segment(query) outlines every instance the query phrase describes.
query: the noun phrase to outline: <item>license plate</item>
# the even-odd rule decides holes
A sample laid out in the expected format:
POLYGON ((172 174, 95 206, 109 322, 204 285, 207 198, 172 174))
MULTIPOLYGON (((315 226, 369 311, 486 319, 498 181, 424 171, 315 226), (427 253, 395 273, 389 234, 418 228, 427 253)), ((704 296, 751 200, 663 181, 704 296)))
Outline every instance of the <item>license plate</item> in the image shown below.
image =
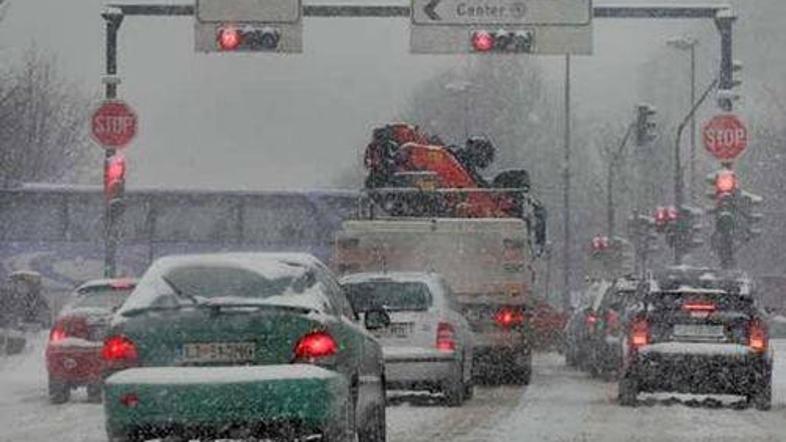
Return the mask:
POLYGON ((378 331, 377 337, 384 338, 407 338, 411 332, 413 328, 413 323, 392 323, 386 328, 378 331))
POLYGON ((191 363, 230 362, 228 363, 248 362, 254 360, 255 348, 255 343, 188 343, 183 346, 182 355, 183 362, 191 363))
POLYGON ((673 334, 677 337, 712 339, 720 339, 725 337, 724 332, 724 327, 720 325, 688 324, 679 324, 674 326, 673 334))

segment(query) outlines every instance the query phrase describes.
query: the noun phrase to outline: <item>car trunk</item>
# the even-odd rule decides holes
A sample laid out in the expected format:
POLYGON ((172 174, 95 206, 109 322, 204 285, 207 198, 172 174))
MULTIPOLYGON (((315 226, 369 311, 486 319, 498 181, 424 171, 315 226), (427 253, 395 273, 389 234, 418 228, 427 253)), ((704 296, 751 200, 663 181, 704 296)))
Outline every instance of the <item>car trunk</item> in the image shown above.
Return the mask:
POLYGON ((308 314, 305 310, 278 308, 273 306, 243 307, 233 307, 184 309, 171 313, 149 313, 143 321, 130 321, 122 332, 136 343, 141 361, 150 366, 170 365, 191 366, 209 366, 287 364, 293 361, 295 343, 306 334, 315 330, 325 329, 325 325, 308 314), (160 322, 167 322, 167 327, 160 327, 160 322))
POLYGON ((747 345, 750 322, 754 317, 754 308, 751 298, 734 294, 708 291, 678 291, 650 295, 648 302, 651 308, 649 315, 650 321, 650 334, 652 343, 667 342, 722 343, 747 345))

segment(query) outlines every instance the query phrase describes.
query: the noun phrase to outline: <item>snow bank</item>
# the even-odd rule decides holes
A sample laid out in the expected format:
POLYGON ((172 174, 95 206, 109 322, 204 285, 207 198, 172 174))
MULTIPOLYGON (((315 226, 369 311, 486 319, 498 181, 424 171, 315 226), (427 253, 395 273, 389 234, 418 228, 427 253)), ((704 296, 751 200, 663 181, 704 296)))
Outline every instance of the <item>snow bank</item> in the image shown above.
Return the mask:
POLYGON ((134 368, 121 371, 109 377, 106 381, 107 385, 145 384, 154 385, 182 385, 210 383, 215 384, 223 384, 283 380, 312 379, 329 379, 340 375, 317 366, 305 364, 292 364, 290 365, 253 366, 205 367, 156 367, 134 368))

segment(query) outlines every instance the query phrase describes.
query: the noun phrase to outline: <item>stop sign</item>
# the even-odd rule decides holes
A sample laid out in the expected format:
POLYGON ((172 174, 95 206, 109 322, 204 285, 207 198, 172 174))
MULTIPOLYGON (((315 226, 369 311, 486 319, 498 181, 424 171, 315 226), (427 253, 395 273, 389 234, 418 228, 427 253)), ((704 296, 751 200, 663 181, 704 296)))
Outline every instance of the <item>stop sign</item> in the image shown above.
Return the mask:
POLYGON ((126 146, 135 136, 137 132, 137 116, 130 106, 124 102, 117 100, 109 100, 102 103, 99 107, 93 114, 91 120, 91 134, 94 140, 107 149, 121 148, 126 146))
POLYGON ((748 144, 748 132, 746 126, 737 116, 730 114, 722 114, 714 117, 705 124, 702 131, 703 140, 707 151, 720 160, 733 160, 745 150, 748 144))

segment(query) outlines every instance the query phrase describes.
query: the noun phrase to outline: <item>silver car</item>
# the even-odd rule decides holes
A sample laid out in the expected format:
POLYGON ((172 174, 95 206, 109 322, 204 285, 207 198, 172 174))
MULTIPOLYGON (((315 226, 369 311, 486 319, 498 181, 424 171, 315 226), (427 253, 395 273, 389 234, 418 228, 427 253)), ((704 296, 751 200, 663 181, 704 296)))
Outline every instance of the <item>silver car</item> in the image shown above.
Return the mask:
POLYGON ((386 371, 386 384, 389 389, 424 390, 443 393, 449 406, 459 406, 473 395, 472 371, 473 351, 473 336, 467 321, 462 315, 449 287, 441 276, 431 273, 414 273, 392 272, 388 273, 365 273, 349 275, 340 280, 350 301, 357 312, 363 314, 368 311, 384 308, 388 312, 391 319, 389 326, 375 332, 383 348, 386 371))

